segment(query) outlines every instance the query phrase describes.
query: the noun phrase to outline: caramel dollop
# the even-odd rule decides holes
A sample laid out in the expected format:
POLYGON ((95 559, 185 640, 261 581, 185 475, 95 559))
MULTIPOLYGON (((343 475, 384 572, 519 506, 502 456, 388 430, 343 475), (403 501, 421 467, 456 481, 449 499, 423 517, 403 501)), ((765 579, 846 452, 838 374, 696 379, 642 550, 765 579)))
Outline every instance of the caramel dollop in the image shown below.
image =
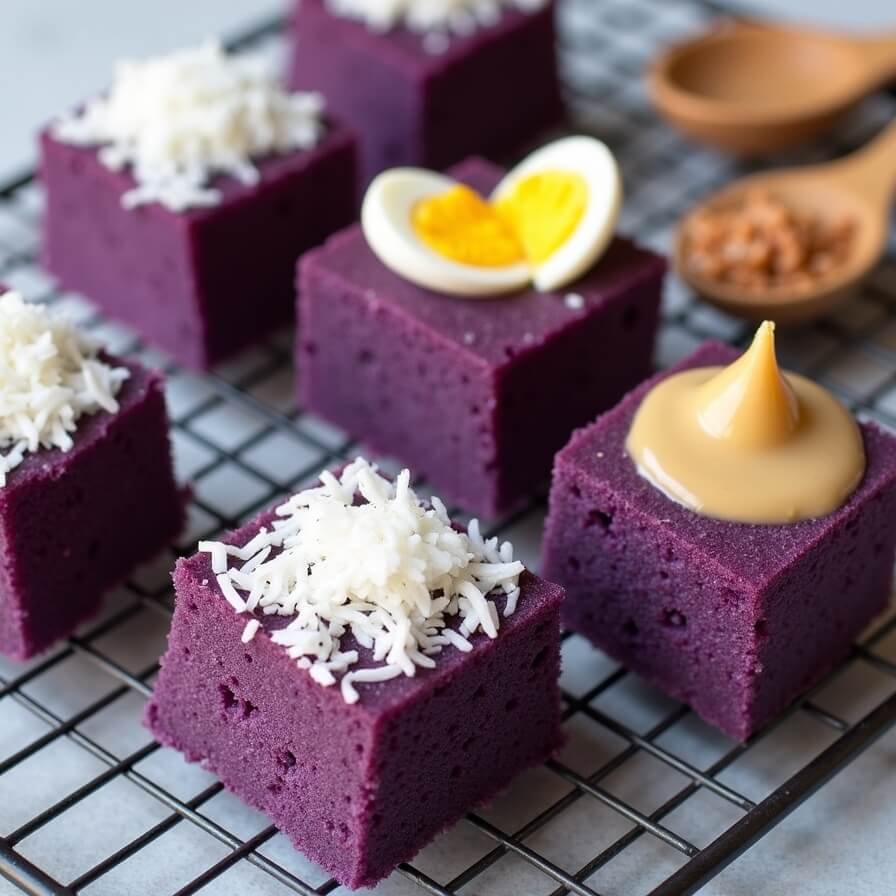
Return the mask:
POLYGON ((708 367, 687 370, 662 380, 646 395, 633 421, 626 446, 641 475, 673 500, 705 516, 747 523, 779 524, 824 516, 842 505, 860 482, 866 466, 862 435, 852 415, 831 393, 804 377, 779 370, 774 346, 774 323, 764 322, 759 328, 750 348, 728 368, 708 367))

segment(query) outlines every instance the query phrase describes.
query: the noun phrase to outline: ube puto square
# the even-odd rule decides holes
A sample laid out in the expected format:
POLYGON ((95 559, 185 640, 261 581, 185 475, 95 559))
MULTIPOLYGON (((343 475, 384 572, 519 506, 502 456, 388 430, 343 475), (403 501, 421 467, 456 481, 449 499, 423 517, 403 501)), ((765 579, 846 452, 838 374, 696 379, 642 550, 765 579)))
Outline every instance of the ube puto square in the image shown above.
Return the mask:
MULTIPOLYGON (((642 385, 591 425, 578 431, 555 460, 543 556, 543 575, 565 586, 564 624, 673 697, 689 704, 698 715, 740 741, 764 726, 833 668, 847 653, 855 636, 886 606, 890 595, 896 537, 896 438, 870 422, 858 425, 856 434, 865 457, 864 473, 846 498, 830 512, 792 522, 760 524, 707 516, 671 498, 640 473, 626 446, 634 420, 647 395, 674 374, 732 362, 738 353, 726 346, 709 342, 679 365, 642 385)), ((831 440, 814 459, 831 468, 846 454, 831 440)), ((813 500, 823 487, 810 468, 807 495, 813 500)), ((776 488, 770 475, 767 489, 776 488)))
POLYGON ((407 470, 390 483, 360 458, 335 477, 325 473, 319 488, 296 495, 278 510, 266 512, 219 543, 202 543, 198 554, 178 562, 175 573, 176 605, 167 651, 145 721, 157 738, 213 772, 239 797, 268 815, 297 848, 349 888, 372 886, 474 807, 490 800, 521 770, 542 761, 560 745, 559 612, 563 590, 538 578, 513 561, 512 549, 452 527, 440 502, 423 507, 409 489, 407 470))
POLYGON ((162 377, 138 364, 101 353, 67 322, 53 318, 43 307, 25 303, 17 292, 0 295, 0 653, 23 660, 45 650, 98 610, 104 593, 124 580, 137 564, 151 559, 178 534, 184 522, 184 502, 174 479, 162 377))
POLYGON ((418 0, 390 8, 373 0, 300 0, 292 17, 292 56, 288 80, 292 87, 322 92, 334 114, 354 130, 359 136, 363 184, 384 169, 402 165, 419 165, 440 170, 474 153, 496 156, 509 154, 563 118, 557 74, 553 2, 501 0, 482 18, 482 4, 464 1, 441 7, 418 0))
POLYGON ((212 45, 151 60, 119 66, 111 91, 45 129, 40 138, 40 173, 47 200, 43 224, 43 264, 63 288, 84 294, 106 314, 132 326, 142 337, 191 369, 206 369, 260 340, 293 318, 293 269, 298 255, 354 219, 357 199, 355 141, 347 130, 334 122, 319 97, 284 91, 252 61, 227 57, 212 45))
MULTIPOLYGON (((489 517, 513 508, 547 481, 553 457, 576 427, 588 422, 649 374, 665 265, 662 259, 625 238, 614 238, 598 262, 562 288, 539 291, 525 282, 508 294, 470 298, 419 285, 384 264, 371 248, 360 226, 339 233, 299 262, 297 362, 299 402, 381 453, 395 456, 432 482, 438 493, 466 510, 489 517)), ((475 157, 452 170, 457 180, 485 194, 498 182, 503 170, 475 157)))

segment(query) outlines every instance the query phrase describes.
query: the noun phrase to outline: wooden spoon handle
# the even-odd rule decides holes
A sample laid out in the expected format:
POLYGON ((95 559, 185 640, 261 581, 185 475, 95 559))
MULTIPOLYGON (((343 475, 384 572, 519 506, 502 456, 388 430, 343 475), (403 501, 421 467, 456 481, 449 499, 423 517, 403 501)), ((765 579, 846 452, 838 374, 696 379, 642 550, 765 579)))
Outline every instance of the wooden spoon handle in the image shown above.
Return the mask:
POLYGON ((840 176, 849 181, 857 190, 870 199, 880 201, 888 205, 896 188, 896 119, 868 144, 841 160, 837 165, 840 176))
POLYGON ((868 67, 869 83, 873 85, 882 85, 896 77, 896 34, 890 33, 873 37, 850 38, 849 42, 858 49, 868 67))

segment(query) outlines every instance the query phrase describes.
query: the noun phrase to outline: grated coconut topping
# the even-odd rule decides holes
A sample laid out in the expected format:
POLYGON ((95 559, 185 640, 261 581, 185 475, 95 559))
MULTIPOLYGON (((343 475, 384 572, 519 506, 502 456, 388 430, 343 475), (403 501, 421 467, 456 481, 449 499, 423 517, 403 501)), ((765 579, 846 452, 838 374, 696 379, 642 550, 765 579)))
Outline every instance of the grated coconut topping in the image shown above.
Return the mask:
POLYGON ((23 462, 26 453, 55 448, 67 451, 73 446, 72 435, 81 416, 102 411, 114 413, 119 409, 115 397, 130 372, 124 368, 113 368, 98 358, 99 348, 71 323, 50 314, 45 307, 26 302, 18 292, 10 291, 0 296, 0 486, 5 486, 8 473, 23 462))
POLYGON ((434 53, 444 52, 448 48, 447 34, 467 35, 482 27, 495 24, 507 8, 528 12, 542 8, 548 0, 327 0, 327 7, 334 15, 363 21, 371 30, 383 32, 402 26, 427 36, 426 49, 434 53))
POLYGON ((60 141, 81 146, 100 146, 99 160, 115 171, 129 166, 138 186, 122 195, 122 206, 129 208, 156 201, 175 211, 218 204, 221 192, 207 185, 214 176, 224 174, 248 184, 256 184, 260 175, 252 160, 268 155, 313 147, 323 134, 323 100, 317 93, 285 92, 269 64, 262 59, 227 55, 218 43, 211 43, 145 61, 125 61, 118 64, 111 91, 88 102, 82 110, 55 123, 52 133, 60 141))
MULTIPOLYGON (((434 658, 447 644, 465 652, 473 649, 468 636, 480 631, 495 639, 501 622, 491 593, 505 593, 505 617, 515 612, 520 592, 518 581, 524 565, 513 559, 513 545, 483 538, 475 519, 464 533, 453 528, 441 501, 433 496, 430 507, 422 503, 410 487, 406 469, 392 483, 367 461, 359 457, 337 477, 327 471, 320 475, 320 485, 297 494, 276 510, 278 518, 241 547, 218 542, 201 542, 198 550, 208 553, 221 593, 237 613, 292 616, 291 622, 269 635, 321 686, 335 685, 338 676, 342 695, 347 704, 358 701, 357 682, 383 681, 437 665, 434 658), (371 650, 376 666, 355 669, 359 651, 341 649, 341 637, 349 632, 363 648, 371 650), (448 627, 452 616, 460 619, 458 628, 448 627)), ((253 615, 244 629, 243 642, 251 641, 259 627, 253 615)))

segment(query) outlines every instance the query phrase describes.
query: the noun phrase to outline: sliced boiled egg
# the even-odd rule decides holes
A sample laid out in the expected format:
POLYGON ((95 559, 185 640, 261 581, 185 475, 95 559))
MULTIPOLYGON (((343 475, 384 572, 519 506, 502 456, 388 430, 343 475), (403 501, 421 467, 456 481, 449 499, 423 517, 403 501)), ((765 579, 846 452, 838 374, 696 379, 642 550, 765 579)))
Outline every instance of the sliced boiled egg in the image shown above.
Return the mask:
POLYGON ((605 145, 590 137, 570 137, 551 144, 535 152, 505 176, 488 200, 450 177, 419 168, 397 168, 382 173, 370 184, 362 204, 361 223, 367 242, 383 264, 410 281, 436 291, 471 297, 495 295, 519 290, 531 282, 540 290, 556 290, 576 279, 594 264, 611 239, 621 203, 621 182, 615 161, 605 145))
POLYGON ((612 239, 622 203, 622 183, 616 160, 605 144, 593 138, 582 136, 573 136, 556 141, 534 152, 505 176, 492 193, 491 204, 518 235, 532 269, 532 281, 539 291, 556 290, 574 281, 594 265, 612 239))
POLYGON ((520 289, 531 280, 531 272, 521 247, 489 204, 471 189, 444 175, 418 168, 395 168, 378 175, 368 188, 362 206, 361 221, 366 240, 379 259, 394 272, 418 285, 437 291, 466 296, 488 296, 520 289))

